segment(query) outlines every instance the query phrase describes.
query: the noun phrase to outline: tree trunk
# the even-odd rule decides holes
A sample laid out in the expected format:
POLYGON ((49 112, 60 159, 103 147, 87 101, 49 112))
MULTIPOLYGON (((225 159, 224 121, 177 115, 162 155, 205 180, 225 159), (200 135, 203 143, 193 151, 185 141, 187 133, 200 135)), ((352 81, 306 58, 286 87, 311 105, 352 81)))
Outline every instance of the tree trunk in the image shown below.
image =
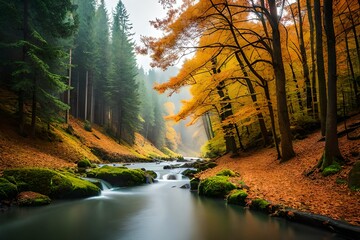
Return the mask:
POLYGON ((276 129, 275 124, 275 120, 274 113, 270 96, 269 88, 267 82, 264 82, 264 90, 267 102, 271 123, 271 127, 273 138, 274 143, 277 153, 278 154, 277 159, 281 159, 281 154, 277 137, 276 129))
POLYGON ((322 170, 336 161, 343 160, 339 148, 338 144, 337 131, 337 90, 336 83, 337 79, 336 52, 336 45, 334 29, 333 22, 333 0, 324 0, 324 6, 323 10, 324 14, 324 27, 326 34, 328 54, 328 94, 327 111, 326 134, 325 138, 326 140, 325 144, 325 148, 322 159, 321 166, 322 170))
POLYGON ((270 8, 272 33, 273 37, 272 41, 273 53, 272 58, 276 81, 276 93, 277 99, 278 119, 280 132, 281 142, 281 149, 282 157, 281 161, 283 162, 288 160, 295 156, 295 153, 293 149, 291 132, 290 131, 290 124, 287 105, 286 96, 286 89, 285 91, 286 80, 284 67, 282 59, 282 54, 280 34, 278 27, 279 25, 276 5, 275 0, 268 0, 269 6, 270 8))
MULTIPOLYGON (((25 114, 24 110, 25 94, 24 90, 20 88, 18 95, 18 108, 19 127, 19 131, 21 135, 25 134, 24 130, 25 124, 25 114)), ((24 42, 28 41, 29 27, 28 19, 29 15, 29 4, 28 0, 24 0, 23 11, 23 40, 24 42)), ((27 60, 28 47, 25 43, 22 48, 22 61, 25 63, 27 60)), ((25 74, 22 74, 22 78, 26 78, 25 74)))
POLYGON ((308 14, 308 18, 310 30, 310 39, 311 59, 311 79, 312 91, 313 117, 317 119, 318 119, 318 105, 317 94, 316 79, 315 70, 316 72, 315 55, 315 41, 314 34, 315 30, 313 16, 311 2, 311 0, 306 0, 307 10, 308 14))
POLYGON ((84 120, 87 120, 88 110, 88 87, 89 77, 89 73, 90 72, 86 71, 85 87, 85 93, 84 108, 84 120))
POLYGON ((298 104, 301 112, 303 112, 304 107, 303 106, 301 95, 300 91, 299 90, 298 82, 296 76, 292 63, 289 63, 290 68, 292 73, 292 77, 295 84, 297 98, 298 100, 298 104))
POLYGON ((304 42, 303 29, 303 22, 301 12, 300 0, 297 0, 297 5, 299 13, 299 46, 301 55, 301 59, 303 70, 303 74, 305 81, 306 102, 307 112, 310 115, 312 115, 312 104, 311 87, 309 73, 309 67, 308 67, 306 51, 304 42))
POLYGON ((69 54, 69 62, 68 83, 68 87, 67 94, 66 103, 69 107, 66 111, 65 119, 65 123, 69 123, 70 110, 71 102, 71 93, 70 91, 71 87, 71 83, 72 71, 71 67, 72 61, 72 50, 70 47, 69 54))
POLYGON ((32 101, 32 107, 31 124, 31 136, 34 137, 35 137, 36 127, 36 121, 37 113, 36 109, 37 101, 37 89, 36 72, 33 77, 32 101))
POLYGON ((315 17, 316 37, 316 56, 317 68, 317 72, 319 91, 320 114, 321 130, 321 135, 325 137, 326 121, 326 117, 327 113, 326 112, 327 102, 326 87, 325 72, 324 63, 323 48, 322 29, 321 8, 320 4, 320 0, 314 0, 314 13, 315 17))

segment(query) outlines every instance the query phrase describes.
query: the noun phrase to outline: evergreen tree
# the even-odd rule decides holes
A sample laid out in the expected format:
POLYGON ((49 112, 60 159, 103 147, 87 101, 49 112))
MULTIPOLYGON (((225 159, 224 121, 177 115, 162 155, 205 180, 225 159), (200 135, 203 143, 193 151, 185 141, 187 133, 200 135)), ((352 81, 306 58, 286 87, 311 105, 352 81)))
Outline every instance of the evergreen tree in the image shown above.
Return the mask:
POLYGON ((107 12, 105 7, 104 0, 101 0, 100 4, 96 12, 94 28, 94 47, 95 45, 94 53, 95 61, 94 84, 94 97, 93 101, 94 109, 94 122, 101 125, 105 123, 106 108, 105 93, 109 75, 109 65, 110 61, 109 57, 109 22, 107 12))
POLYGON ((39 117, 49 123, 54 119, 55 114, 58 114, 60 110, 64 110, 67 106, 60 101, 58 97, 60 93, 66 90, 65 78, 61 74, 64 72, 65 66, 64 60, 65 54, 63 47, 59 40, 67 38, 72 35, 76 27, 76 21, 72 18, 73 6, 70 0, 59 2, 48 0, 39 0, 33 1, 26 0, 22 1, 13 1, 9 3, 1 1, 0 10, 10 19, 15 19, 8 26, 9 33, 2 32, 2 46, 8 49, 7 53, 11 56, 9 63, 12 67, 11 73, 13 80, 10 84, 12 88, 18 93, 18 110, 20 133, 24 135, 24 128, 26 120, 26 115, 24 106, 26 102, 31 102, 31 134, 35 135, 36 119, 39 117))
POLYGON ((110 107, 113 117, 111 126, 115 132, 118 139, 124 140, 130 143, 134 142, 135 133, 138 129, 140 124, 139 113, 139 105, 138 86, 135 80, 137 72, 135 55, 134 50, 134 45, 131 39, 132 35, 130 31, 132 27, 129 21, 129 17, 125 7, 121 0, 119 1, 115 9, 112 30, 112 36, 111 51, 112 55, 111 60, 111 75, 108 90, 108 94, 110 102, 110 107))
POLYGON ((75 89, 72 93, 72 104, 71 102, 72 113, 75 117, 79 117, 86 120, 89 119, 89 106, 90 106, 89 87, 91 88, 92 79, 94 72, 94 34, 95 0, 76 0, 75 3, 78 6, 77 11, 79 19, 79 28, 74 41, 75 47, 73 57, 73 63, 75 66, 72 71, 73 80, 71 86, 75 89))

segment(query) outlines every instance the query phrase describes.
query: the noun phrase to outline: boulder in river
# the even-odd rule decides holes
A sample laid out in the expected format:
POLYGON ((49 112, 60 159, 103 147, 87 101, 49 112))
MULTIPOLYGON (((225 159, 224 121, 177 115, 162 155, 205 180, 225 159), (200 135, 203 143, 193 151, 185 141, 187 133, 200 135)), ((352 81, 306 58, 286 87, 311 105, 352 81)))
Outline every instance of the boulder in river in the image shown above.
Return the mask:
POLYGON ((28 191, 24 192, 21 192, 17 197, 17 204, 20 206, 40 206, 47 205, 51 203, 51 199, 47 196, 39 193, 28 191))

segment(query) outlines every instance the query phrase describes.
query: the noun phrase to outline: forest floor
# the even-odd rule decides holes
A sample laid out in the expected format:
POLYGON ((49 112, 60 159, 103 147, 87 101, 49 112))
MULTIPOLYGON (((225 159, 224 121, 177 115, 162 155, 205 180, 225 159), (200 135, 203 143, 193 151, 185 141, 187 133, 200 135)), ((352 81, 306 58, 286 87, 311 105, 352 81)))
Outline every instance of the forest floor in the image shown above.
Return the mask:
MULTIPOLYGON (((221 169, 230 169, 240 174, 240 176, 236 181, 243 181, 250 189, 248 193, 250 198, 259 197, 265 199, 274 204, 279 204, 299 210, 328 216, 334 219, 346 221, 351 224, 360 226, 360 191, 352 191, 347 187, 346 180, 351 167, 355 161, 360 161, 360 139, 356 140, 348 140, 346 135, 339 138, 340 151, 347 162, 339 173, 331 176, 323 177, 319 171, 315 171, 311 176, 304 175, 315 166, 321 157, 324 149, 325 141, 319 141, 321 137, 319 132, 315 132, 304 139, 294 141, 294 147, 296 154, 294 158, 284 163, 279 163, 275 148, 269 148, 241 153, 239 157, 231 158, 227 155, 216 160, 218 166, 212 169, 209 169, 199 174, 200 179, 216 175, 221 169)), ((360 113, 346 121, 349 126, 352 123, 360 123, 360 113)), ((344 123, 338 124, 338 132, 344 130, 344 123)), ((360 136, 360 128, 356 128, 356 132, 350 134, 360 136)))

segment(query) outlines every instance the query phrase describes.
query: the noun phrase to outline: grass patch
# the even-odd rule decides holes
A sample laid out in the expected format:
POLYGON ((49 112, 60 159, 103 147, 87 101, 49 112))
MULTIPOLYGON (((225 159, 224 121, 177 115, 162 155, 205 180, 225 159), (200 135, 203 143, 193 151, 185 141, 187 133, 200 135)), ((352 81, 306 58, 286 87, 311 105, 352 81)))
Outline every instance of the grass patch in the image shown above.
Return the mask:
POLYGON ((225 176, 232 177, 236 176, 235 172, 231 171, 233 170, 228 169, 224 169, 222 170, 215 175, 220 176, 225 176))

